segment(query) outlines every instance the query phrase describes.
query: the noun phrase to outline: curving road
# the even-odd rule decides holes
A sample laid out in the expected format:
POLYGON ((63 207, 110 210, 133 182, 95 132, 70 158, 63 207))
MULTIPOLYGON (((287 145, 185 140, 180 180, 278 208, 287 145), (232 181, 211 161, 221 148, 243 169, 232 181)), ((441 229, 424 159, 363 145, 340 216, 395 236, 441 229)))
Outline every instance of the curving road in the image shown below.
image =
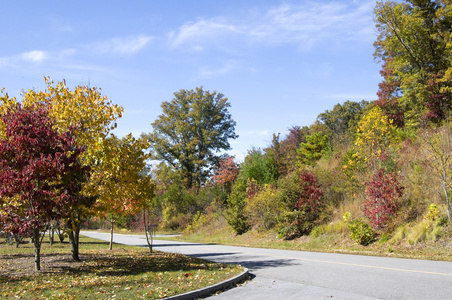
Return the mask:
MULTIPOLYGON (((221 299, 332 299, 452 299, 452 262, 443 262, 351 255, 297 251, 225 246, 210 244, 198 244, 161 240, 154 240, 154 248, 159 251, 174 252, 223 263, 237 263, 248 268, 255 277, 245 285, 230 290, 213 297, 221 299)), ((115 234, 114 241, 118 243, 141 246, 147 246, 143 236, 115 234)), ((109 240, 109 234, 92 232, 82 232, 83 235, 103 240, 109 240)))

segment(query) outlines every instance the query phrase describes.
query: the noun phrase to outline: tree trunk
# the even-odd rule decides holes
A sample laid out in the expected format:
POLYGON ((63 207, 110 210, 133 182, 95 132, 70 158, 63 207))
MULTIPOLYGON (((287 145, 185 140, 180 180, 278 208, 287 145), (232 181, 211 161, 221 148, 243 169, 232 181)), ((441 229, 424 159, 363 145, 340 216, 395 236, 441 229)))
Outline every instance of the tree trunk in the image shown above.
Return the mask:
POLYGON ((61 229, 59 225, 56 229, 58 237, 59 237, 60 243, 64 243, 63 242, 65 238, 63 232, 62 233, 61 229))
POLYGON ((40 263, 40 252, 41 248, 40 229, 38 228, 34 228, 33 231, 33 238, 35 257, 35 269, 36 271, 40 271, 41 268, 40 263))
POLYGON ((72 256, 72 259, 75 261, 80 261, 79 254, 79 240, 80 224, 77 224, 74 229, 69 232, 69 238, 70 248, 72 256))
POLYGON ((21 236, 20 238, 19 234, 14 234, 14 237, 16 248, 20 248, 19 247, 21 240, 21 236))
POLYGON ((54 230, 55 232, 54 224, 52 224, 49 229, 49 244, 52 246, 54 242, 54 230))
POLYGON ((144 208, 143 213, 143 219, 144 227, 146 238, 147 243, 149 248, 150 253, 154 252, 153 251, 153 228, 149 226, 147 220, 146 215, 146 211, 144 208), (151 229, 150 236, 149 238, 149 229, 151 229))
POLYGON ((112 250, 113 238, 113 228, 114 220, 112 219, 110 219, 111 226, 110 233, 110 239, 109 250, 112 250))

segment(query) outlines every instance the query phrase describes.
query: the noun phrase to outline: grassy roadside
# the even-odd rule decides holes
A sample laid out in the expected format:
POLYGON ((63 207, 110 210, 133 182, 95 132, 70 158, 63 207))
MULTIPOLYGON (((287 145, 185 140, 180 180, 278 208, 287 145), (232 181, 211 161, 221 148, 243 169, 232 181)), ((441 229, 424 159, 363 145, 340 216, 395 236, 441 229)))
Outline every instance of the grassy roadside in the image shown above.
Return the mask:
POLYGON ((435 241, 425 241, 412 244, 407 241, 401 241, 396 243, 391 237, 382 238, 375 243, 368 246, 358 245, 350 239, 349 234, 346 230, 329 232, 315 236, 304 236, 294 240, 288 241, 278 238, 277 233, 273 231, 260 231, 252 230, 242 235, 237 235, 229 228, 224 220, 213 220, 206 226, 193 232, 185 233, 181 236, 177 237, 158 238, 190 242, 209 243, 250 247, 282 249, 291 250, 352 254, 379 256, 405 258, 431 260, 452 261, 452 239, 446 236, 435 241))
POLYGON ((108 242, 81 237, 80 252, 81 262, 73 262, 70 258, 69 247, 67 243, 57 243, 51 246, 47 243, 43 243, 41 268, 40 272, 34 272, 34 249, 30 243, 22 243, 19 248, 5 244, 0 238, 0 298, 5 299, 124 299, 156 299, 183 293, 216 283, 239 274, 243 269, 239 266, 230 266, 206 261, 177 254, 172 254, 157 252, 150 254, 146 248, 115 244, 113 251, 108 251, 108 242))

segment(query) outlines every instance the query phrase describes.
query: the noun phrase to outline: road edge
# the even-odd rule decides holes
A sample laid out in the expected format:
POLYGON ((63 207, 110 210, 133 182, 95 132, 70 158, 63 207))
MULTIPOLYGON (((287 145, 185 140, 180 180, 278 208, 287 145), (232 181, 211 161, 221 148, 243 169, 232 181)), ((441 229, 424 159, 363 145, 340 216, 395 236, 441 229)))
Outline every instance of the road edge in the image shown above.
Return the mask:
POLYGON ((244 268, 244 271, 240 274, 216 284, 199 289, 182 294, 176 295, 169 297, 163 299, 169 300, 188 300, 206 297, 216 292, 230 288, 236 284, 245 280, 249 275, 249 270, 246 268, 244 268))

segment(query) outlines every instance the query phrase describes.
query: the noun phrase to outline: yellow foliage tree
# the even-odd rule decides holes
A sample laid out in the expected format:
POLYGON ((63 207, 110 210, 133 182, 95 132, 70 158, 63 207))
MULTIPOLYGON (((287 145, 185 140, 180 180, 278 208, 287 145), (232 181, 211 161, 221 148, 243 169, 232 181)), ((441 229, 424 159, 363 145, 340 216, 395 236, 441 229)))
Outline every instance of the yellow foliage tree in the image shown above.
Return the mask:
POLYGON ((359 122, 357 128, 357 134, 355 142, 356 150, 355 159, 363 159, 372 169, 376 170, 378 166, 378 163, 384 161, 392 150, 396 145, 398 139, 397 128, 392 124, 392 120, 383 114, 380 108, 377 106, 370 110, 367 114, 365 114, 359 122))
POLYGON ((74 134, 78 145, 87 147, 83 157, 85 164, 94 164, 102 154, 102 142, 117 125, 115 121, 122 116, 123 108, 109 101, 107 96, 101 96, 101 89, 95 87, 83 86, 76 86, 73 91, 68 88, 64 80, 55 84, 49 77, 44 77, 48 88, 44 91, 38 91, 30 90, 24 94, 23 101, 24 106, 35 103, 45 103, 50 105, 51 109, 49 113, 55 120, 55 124, 59 132, 65 132, 71 127, 75 127, 74 134))
POLYGON ((150 176, 146 174, 146 162, 150 155, 144 151, 149 148, 149 142, 140 138, 136 139, 130 134, 125 137, 120 139, 113 135, 105 139, 102 146, 104 154, 98 167, 93 173, 90 188, 93 194, 99 194, 95 207, 98 216, 105 218, 111 223, 111 236, 109 249, 112 250, 113 234, 113 225, 117 218, 122 215, 133 214, 150 206, 154 193, 154 184, 150 176))
MULTIPOLYGON (((0 106, 1 104, 0 111, 0 116, 3 116, 6 112, 7 114, 8 109, 15 107, 17 103, 16 97, 10 98, 8 94, 4 92, 4 89, 0 89, 0 106)), ((3 121, 0 120, 0 138, 4 138, 5 137, 4 130, 5 126, 3 122, 3 121)))

